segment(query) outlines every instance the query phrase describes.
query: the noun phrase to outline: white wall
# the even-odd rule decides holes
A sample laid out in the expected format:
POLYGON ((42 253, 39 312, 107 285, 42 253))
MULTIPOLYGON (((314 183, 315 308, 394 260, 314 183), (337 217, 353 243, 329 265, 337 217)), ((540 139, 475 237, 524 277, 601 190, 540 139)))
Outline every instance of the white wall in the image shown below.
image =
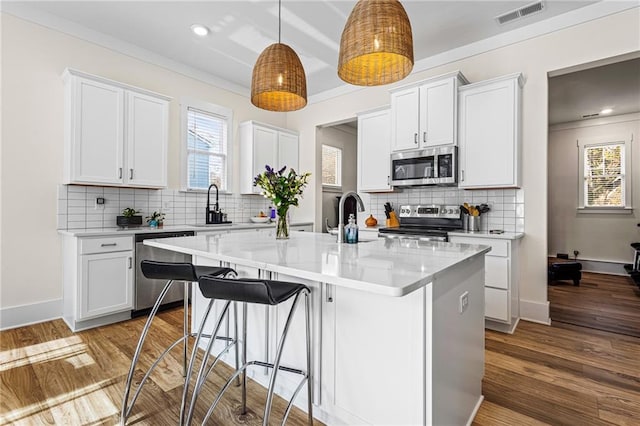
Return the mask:
MULTIPOLYGON (((630 10, 598 19, 441 66, 409 76, 402 84, 460 69, 471 83, 511 73, 520 72, 524 74, 522 135, 523 133, 523 186, 525 194, 525 237, 522 242, 520 282, 521 308, 522 317, 538 321, 548 322, 548 311, 546 277, 547 235, 547 163, 548 105, 547 72, 640 50, 640 30, 638 25, 640 8, 630 10)), ((302 147, 301 170, 314 170, 319 153, 315 147, 315 125, 334 122, 353 117, 357 112, 389 104, 388 87, 363 88, 365 89, 308 106, 304 109, 287 115, 287 126, 300 131, 302 147)), ((314 217, 319 210, 319 200, 308 195, 301 206, 307 217, 314 217)), ((310 182, 319 195, 317 179, 310 182)))
POLYGON ((626 263, 632 263, 632 251, 629 244, 640 240, 640 229, 636 225, 640 220, 639 202, 640 198, 640 148, 637 142, 640 135, 640 114, 627 115, 569 123, 552 126, 549 132, 549 253, 554 255, 559 252, 568 253, 571 257, 574 250, 579 250, 579 259, 626 263), (578 170, 578 150, 575 140, 620 135, 634 135, 631 152, 631 174, 626 177, 632 181, 632 200, 635 209, 633 214, 593 214, 577 213, 579 183, 578 170))
MULTIPOLYGON (((69 67, 171 96, 169 140, 169 188, 178 189, 180 168, 179 102, 181 97, 190 97, 232 108, 234 114, 233 187, 238 190, 238 122, 252 119, 283 127, 286 115, 267 112, 253 107, 246 98, 168 70, 81 40, 2 13, 1 17, 2 79, 2 111, 1 204, 2 260, 0 295, 0 309, 57 300, 62 297, 61 243, 56 230, 56 186, 62 182, 63 158, 63 84, 61 76, 64 68, 69 67)), ((217 60, 213 57, 202 60, 217 60)))

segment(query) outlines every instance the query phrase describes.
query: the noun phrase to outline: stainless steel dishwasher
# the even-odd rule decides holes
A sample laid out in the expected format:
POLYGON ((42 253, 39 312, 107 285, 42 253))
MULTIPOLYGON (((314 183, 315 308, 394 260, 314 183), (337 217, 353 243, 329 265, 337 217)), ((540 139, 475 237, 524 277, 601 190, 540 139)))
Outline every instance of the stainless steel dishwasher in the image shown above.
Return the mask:
MULTIPOLYGON (((143 260, 150 260, 170 262, 191 262, 192 256, 168 250, 161 249, 144 245, 143 241, 147 239, 156 239, 189 236, 195 236, 195 231, 181 231, 179 232, 146 233, 135 235, 135 260, 136 270, 134 288, 134 309, 132 312, 132 317, 144 315, 148 314, 153 306, 166 283, 165 280, 148 279, 142 274, 140 263, 143 260)), ((174 284, 165 297, 160 309, 165 309, 182 305, 184 296, 183 285, 174 284)))

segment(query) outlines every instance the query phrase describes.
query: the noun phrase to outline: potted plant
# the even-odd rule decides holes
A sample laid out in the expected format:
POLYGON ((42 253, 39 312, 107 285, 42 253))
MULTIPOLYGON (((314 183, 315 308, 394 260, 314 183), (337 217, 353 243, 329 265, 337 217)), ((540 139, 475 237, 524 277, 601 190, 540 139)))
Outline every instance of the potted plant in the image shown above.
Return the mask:
POLYGON ((154 211, 151 215, 146 217, 146 218, 148 225, 152 228, 160 228, 163 226, 163 222, 165 215, 166 214, 156 211, 154 211))
POLYGON ((138 216, 137 213, 141 213, 133 208, 124 208, 121 216, 117 216, 117 225, 125 227, 130 226, 138 226, 142 225, 142 216, 138 216))

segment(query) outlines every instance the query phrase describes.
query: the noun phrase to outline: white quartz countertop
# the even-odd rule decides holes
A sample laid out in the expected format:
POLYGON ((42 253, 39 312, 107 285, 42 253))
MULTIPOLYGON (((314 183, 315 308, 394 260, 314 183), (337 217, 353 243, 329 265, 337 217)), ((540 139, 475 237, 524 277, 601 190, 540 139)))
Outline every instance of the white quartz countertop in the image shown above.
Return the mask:
POLYGON ((450 236, 471 237, 478 238, 503 239, 510 240, 515 240, 520 239, 524 237, 524 233, 512 232, 505 232, 501 234, 493 234, 486 231, 475 232, 469 231, 461 231, 453 232, 449 231, 448 234, 450 236))
MULTIPOLYGON (((275 222, 270 223, 237 223, 209 225, 188 225, 166 226, 159 228, 151 228, 147 226, 124 228, 113 227, 107 228, 97 228, 58 230, 59 234, 77 237, 98 236, 128 235, 148 233, 178 232, 185 231, 189 231, 202 232, 220 230, 234 230, 271 228, 275 228, 275 222)), ((292 226, 313 225, 313 222, 298 222, 290 224, 292 226)))
POLYGON ((388 296, 400 297, 427 285, 439 276, 471 258, 482 255, 490 250, 489 246, 434 242, 387 240, 381 239, 355 244, 337 244, 334 236, 326 234, 297 232, 291 234, 290 240, 276 240, 273 236, 259 235, 248 238, 239 238, 231 234, 155 239, 145 240, 144 244, 239 265, 270 271, 291 276, 388 296))

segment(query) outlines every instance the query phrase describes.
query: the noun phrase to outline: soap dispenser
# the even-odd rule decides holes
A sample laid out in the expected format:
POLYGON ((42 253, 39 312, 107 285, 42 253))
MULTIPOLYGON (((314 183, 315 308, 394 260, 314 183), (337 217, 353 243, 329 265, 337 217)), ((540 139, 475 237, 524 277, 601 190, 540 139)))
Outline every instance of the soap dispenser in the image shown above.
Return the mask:
POLYGON ((358 227, 355 222, 355 218, 353 214, 349 214, 348 223, 345 227, 345 239, 344 239, 346 243, 353 244, 358 243, 358 227))

